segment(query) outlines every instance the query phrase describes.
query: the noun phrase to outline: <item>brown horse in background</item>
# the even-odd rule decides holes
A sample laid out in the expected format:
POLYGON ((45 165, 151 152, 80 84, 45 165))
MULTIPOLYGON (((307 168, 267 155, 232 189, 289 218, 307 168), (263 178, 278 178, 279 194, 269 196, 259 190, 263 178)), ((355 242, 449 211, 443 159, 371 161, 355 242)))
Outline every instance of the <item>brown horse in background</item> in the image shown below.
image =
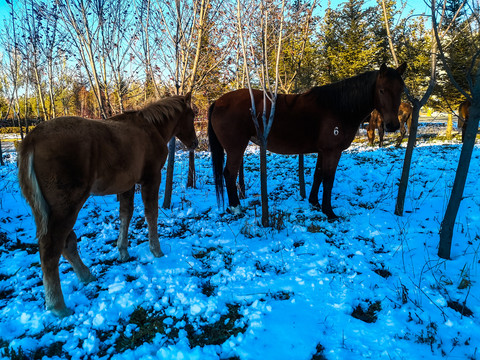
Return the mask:
POLYGON ((459 111, 458 109, 459 114, 458 121, 458 128, 461 128, 462 134, 462 141, 463 143, 467 124, 469 117, 469 112, 471 104, 469 100, 464 100, 459 106, 459 111))
MULTIPOLYGON (((406 68, 406 64, 402 64, 398 69, 389 68, 383 64, 378 71, 371 71, 336 83, 314 88, 305 93, 296 95, 278 95, 273 123, 267 142, 267 149, 272 152, 282 154, 295 154, 318 153, 317 163, 309 201, 313 206, 319 206, 318 196, 319 186, 323 180, 323 191, 322 210, 330 220, 337 218, 331 207, 331 194, 336 170, 342 151, 350 146, 362 121, 375 107, 383 115, 387 131, 394 131, 400 128, 397 115, 404 83, 401 77, 406 68)), ((247 88, 225 94, 212 104, 209 110, 209 120, 208 131, 218 203, 223 202, 223 177, 225 181, 230 207, 235 208, 240 205, 236 187, 236 178, 243 160, 243 154, 250 140, 255 138, 256 132, 251 115, 251 99, 247 88), (224 149, 227 154, 226 164, 224 170, 224 149)), ((258 117, 263 111, 263 93, 257 90, 253 91, 258 117)), ((271 105, 267 101, 267 117, 271 105)))
POLYGON ((157 220, 158 216, 158 195, 162 169, 168 154, 167 143, 175 135, 189 148, 194 149, 198 143, 193 124, 194 113, 191 107, 191 95, 175 96, 162 99, 138 111, 129 111, 105 120, 91 120, 79 117, 61 117, 42 123, 26 136, 19 150, 19 179, 22 192, 32 208, 36 224, 47 309, 61 317, 69 315, 73 312, 66 307, 61 287, 58 267, 60 255, 64 256, 72 266, 79 280, 86 283, 96 279, 80 259, 77 249, 77 238, 73 228, 79 212, 90 194, 102 195, 118 194, 120 202, 120 232, 117 244, 120 262, 128 259, 128 227, 132 216, 135 184, 140 184, 146 219, 148 224, 149 247, 154 256, 159 257, 163 255, 158 238, 157 220))
MULTIPOLYGON (((373 110, 369 117, 369 123, 367 127, 367 135, 370 145, 373 146, 375 138, 375 129, 378 129, 379 139, 379 146, 383 148, 384 129, 384 125, 383 118, 377 110, 373 110)), ((400 125, 400 134, 397 140, 396 147, 400 146, 401 143, 406 134, 407 130, 410 131, 412 115, 413 107, 409 103, 403 102, 400 105, 398 113, 398 117, 400 125)))

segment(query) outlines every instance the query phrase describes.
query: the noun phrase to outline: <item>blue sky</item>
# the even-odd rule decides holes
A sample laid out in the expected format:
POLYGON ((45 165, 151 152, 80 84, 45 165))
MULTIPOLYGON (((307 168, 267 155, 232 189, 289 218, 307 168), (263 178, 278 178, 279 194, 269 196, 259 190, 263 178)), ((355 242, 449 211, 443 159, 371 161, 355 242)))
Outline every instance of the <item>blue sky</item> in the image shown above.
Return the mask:
MULTIPOLYGON (((429 9, 424 0, 408 0, 405 8, 404 15, 405 17, 412 10, 414 14, 429 13, 429 9)), ((0 0, 0 18, 3 24, 3 18, 8 17, 9 4, 8 6, 5 0, 0 0)), ((332 0, 331 3, 333 8, 336 8, 346 0, 332 0)), ((319 3, 322 9, 326 9, 328 3, 326 0, 322 0, 319 3)), ((373 5, 377 2, 373 0, 367 1, 373 5)), ((398 4, 401 2, 397 2, 398 4)))

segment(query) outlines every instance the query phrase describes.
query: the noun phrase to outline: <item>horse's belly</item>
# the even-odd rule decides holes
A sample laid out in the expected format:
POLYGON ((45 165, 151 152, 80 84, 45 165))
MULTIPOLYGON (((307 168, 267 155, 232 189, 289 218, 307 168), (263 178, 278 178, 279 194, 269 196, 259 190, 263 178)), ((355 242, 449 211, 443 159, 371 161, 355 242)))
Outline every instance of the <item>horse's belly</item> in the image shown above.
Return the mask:
POLYGON ((314 141, 295 141, 295 139, 286 139, 283 142, 282 139, 272 137, 272 138, 267 140, 267 150, 268 150, 274 153, 286 155, 300 154, 313 153, 317 153, 319 150, 314 141))
POLYGON ((91 194, 96 195, 100 195, 119 194, 128 191, 140 180, 130 174, 118 174, 118 173, 111 176, 106 176, 104 175, 97 178, 94 182, 91 188, 91 194))

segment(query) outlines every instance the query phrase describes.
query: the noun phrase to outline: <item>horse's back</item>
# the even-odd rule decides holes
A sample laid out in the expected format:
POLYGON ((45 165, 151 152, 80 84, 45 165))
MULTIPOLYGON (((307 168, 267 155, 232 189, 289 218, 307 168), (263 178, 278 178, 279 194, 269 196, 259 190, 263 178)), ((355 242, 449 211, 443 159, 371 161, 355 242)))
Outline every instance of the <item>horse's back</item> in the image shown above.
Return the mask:
MULTIPOLYGON (((60 117, 41 124, 34 129, 25 139, 21 149, 21 156, 29 152, 34 152, 34 165, 39 181, 44 188, 55 188, 64 192, 82 192, 86 193, 107 194, 120 193, 127 190, 142 179, 147 151, 153 159, 153 152, 151 142, 142 129, 125 123, 106 120, 92 120, 79 117, 60 117)), ((164 164, 159 162, 158 169, 164 164)))
MULTIPOLYGON (((318 136, 321 119, 318 109, 313 102, 306 97, 300 97, 300 95, 290 95, 278 94, 276 104, 274 120, 268 138, 268 149, 276 153, 291 154, 318 152, 318 136)), ((235 150, 239 147, 246 146, 247 141, 257 135, 251 112, 252 104, 249 89, 239 89, 225 94, 215 101, 210 120, 213 128, 219 140, 227 151, 230 149, 235 150)), ((263 130, 262 114, 264 109, 263 98, 263 92, 259 90, 252 90, 254 98, 258 122, 261 129, 263 130)), ((267 98, 266 115, 268 120, 270 114, 271 104, 267 98)))

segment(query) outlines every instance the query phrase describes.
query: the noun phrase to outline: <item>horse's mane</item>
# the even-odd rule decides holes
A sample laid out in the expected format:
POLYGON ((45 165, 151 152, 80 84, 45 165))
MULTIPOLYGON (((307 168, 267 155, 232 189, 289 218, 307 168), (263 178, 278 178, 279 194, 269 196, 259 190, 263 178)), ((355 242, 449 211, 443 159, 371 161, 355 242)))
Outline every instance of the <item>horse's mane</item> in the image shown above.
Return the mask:
POLYGON ((304 94, 306 96, 312 96, 318 104, 324 105, 330 109, 337 110, 341 112, 346 111, 351 112, 355 112, 365 106, 365 103, 372 102, 373 97, 372 88, 370 85, 374 85, 378 71, 369 71, 359 75, 340 81, 334 83, 316 87, 314 87, 304 94))
POLYGON ((175 95, 177 96, 172 96, 163 98, 148 105, 142 109, 138 111, 143 117, 146 121, 157 125, 161 125, 171 120, 184 110, 187 106, 184 100, 184 96, 175 95))

